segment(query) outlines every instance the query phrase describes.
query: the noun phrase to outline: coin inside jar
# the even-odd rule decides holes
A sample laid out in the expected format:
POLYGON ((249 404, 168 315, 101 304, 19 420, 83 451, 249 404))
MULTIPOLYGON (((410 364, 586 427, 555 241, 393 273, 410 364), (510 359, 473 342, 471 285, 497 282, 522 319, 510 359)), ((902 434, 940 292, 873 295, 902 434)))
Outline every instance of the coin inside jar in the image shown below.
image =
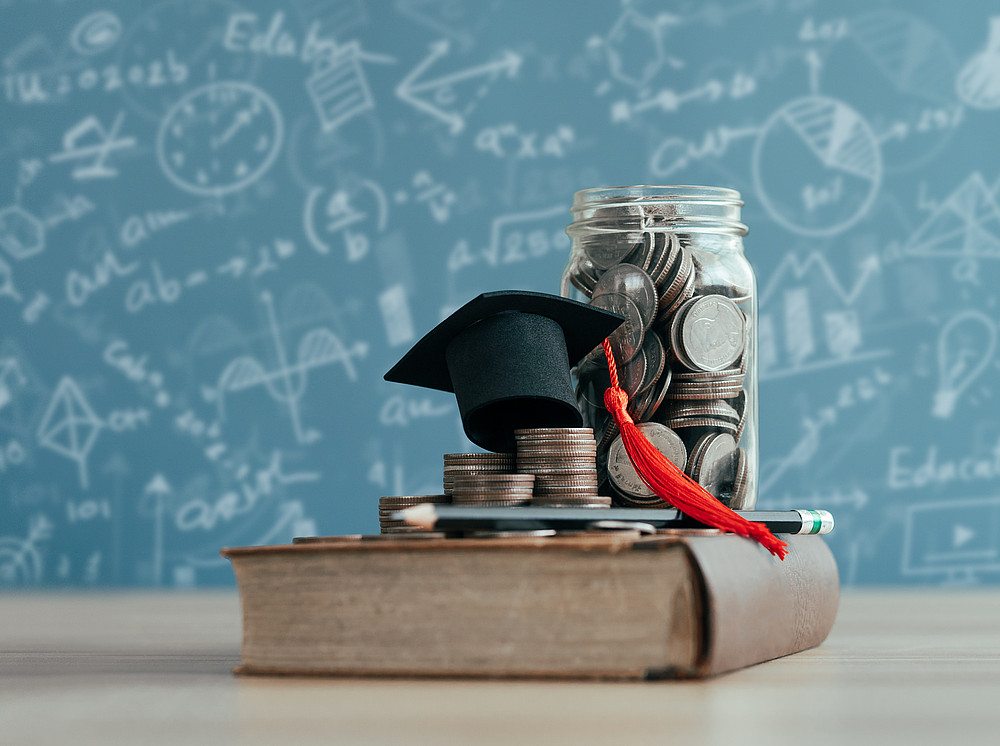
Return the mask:
POLYGON ((641 243, 643 234, 630 232, 607 233, 590 236, 580 241, 580 246, 597 269, 603 270, 615 265, 634 252, 637 245, 641 243))
MULTIPOLYGON (((616 489, 627 495, 637 498, 652 498, 656 496, 649 488, 638 474, 625 449, 623 440, 619 434, 611 444, 608 454, 608 475, 616 489)), ((684 469, 687 459, 687 452, 683 442, 679 436, 664 425, 654 422, 637 423, 638 428, 654 447, 680 469, 684 469)))
POLYGON ((593 291, 593 302, 596 306, 596 299, 607 294, 618 294, 626 296, 634 301, 642 318, 644 329, 648 329, 652 324, 657 312, 658 296, 652 280, 643 269, 632 264, 618 264, 608 269, 600 278, 593 291))
MULTIPOLYGON (((621 315, 625 320, 608 338, 616 357, 616 362, 622 365, 632 360, 641 348, 644 336, 644 319, 636 303, 629 296, 619 293, 606 293, 591 299, 590 305, 621 315)), ((588 357, 599 359, 603 354, 603 346, 597 345, 588 357)))
POLYGON ((737 475, 739 454, 734 437, 728 433, 707 433, 692 448, 690 461, 688 465, 688 475, 715 496, 730 492, 737 475))
POLYGON ((742 354, 746 344, 747 328, 744 314, 730 299, 717 295, 698 296, 685 305, 684 317, 680 325, 678 344, 683 351, 685 364, 691 363, 690 367, 705 371, 718 371, 732 365, 742 354))

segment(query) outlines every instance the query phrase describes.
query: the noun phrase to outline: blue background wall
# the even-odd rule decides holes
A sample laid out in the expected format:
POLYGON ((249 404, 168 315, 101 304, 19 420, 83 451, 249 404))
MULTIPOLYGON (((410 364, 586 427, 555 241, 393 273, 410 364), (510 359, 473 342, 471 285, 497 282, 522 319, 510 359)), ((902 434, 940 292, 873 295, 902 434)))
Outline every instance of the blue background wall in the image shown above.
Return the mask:
POLYGON ((845 583, 993 583, 1000 579, 1000 439, 996 288, 1000 255, 1000 40, 995 3, 751 1, 734 2, 294 1, 283 4, 198 0, 153 3, 0 2, 0 583, 12 585, 206 585, 232 582, 220 546, 289 540, 294 534, 376 532, 378 495, 438 492, 442 453, 468 449, 451 396, 383 383, 381 376, 425 330, 479 292, 509 287, 555 292, 569 246, 564 231, 575 189, 623 184, 711 184, 739 188, 760 290, 761 508, 826 507, 839 522, 831 539, 845 583))

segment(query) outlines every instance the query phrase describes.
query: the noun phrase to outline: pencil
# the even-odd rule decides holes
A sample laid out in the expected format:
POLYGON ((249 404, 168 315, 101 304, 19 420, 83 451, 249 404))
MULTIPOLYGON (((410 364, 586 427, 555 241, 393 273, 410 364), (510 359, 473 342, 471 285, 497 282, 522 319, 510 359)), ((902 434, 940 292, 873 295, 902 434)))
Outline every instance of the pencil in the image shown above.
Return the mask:
MULTIPOLYGON (((688 517, 676 509, 588 508, 512 507, 479 507, 425 503, 393 513, 392 518, 429 530, 445 531, 450 530, 523 531, 538 530, 585 530, 607 521, 648 525, 654 528, 705 528, 703 524, 688 517)), ((802 534, 827 534, 834 528, 833 514, 824 510, 789 510, 785 511, 735 511, 747 520, 762 523, 773 533, 802 534)))

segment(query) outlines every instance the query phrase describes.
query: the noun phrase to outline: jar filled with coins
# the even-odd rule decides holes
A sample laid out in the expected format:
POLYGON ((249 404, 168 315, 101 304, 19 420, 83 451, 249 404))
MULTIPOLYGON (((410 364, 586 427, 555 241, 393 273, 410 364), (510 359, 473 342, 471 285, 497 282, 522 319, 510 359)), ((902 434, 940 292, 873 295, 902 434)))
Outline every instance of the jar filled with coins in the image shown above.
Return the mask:
MULTIPOLYGON (((571 253, 562 277, 561 294, 620 314, 626 321, 609 337, 621 384, 629 396, 629 413, 652 444, 715 497, 733 509, 752 510, 756 504, 758 460, 756 346, 756 285, 754 273, 744 254, 742 239, 748 228, 740 221, 741 195, 733 189, 698 186, 633 186, 579 190, 574 196, 573 221, 566 230, 572 241, 571 253)), ((578 403, 597 440, 597 468, 602 491, 623 507, 670 507, 646 486, 630 463, 615 422, 605 408, 603 396, 611 381, 603 348, 597 347, 574 368, 578 403)))

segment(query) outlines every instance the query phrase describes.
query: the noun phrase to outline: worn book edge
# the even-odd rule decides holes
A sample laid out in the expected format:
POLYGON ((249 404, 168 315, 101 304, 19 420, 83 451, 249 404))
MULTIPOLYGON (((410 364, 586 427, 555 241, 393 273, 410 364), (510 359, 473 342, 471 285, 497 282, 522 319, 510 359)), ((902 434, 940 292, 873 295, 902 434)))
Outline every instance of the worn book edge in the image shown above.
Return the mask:
POLYGON ((442 673, 417 670, 366 672, 352 668, 315 670, 242 664, 233 671, 240 675, 429 677, 611 679, 706 677, 819 646, 831 630, 839 601, 839 581, 834 557, 819 537, 791 537, 789 558, 769 571, 766 566, 781 562, 749 540, 732 537, 709 538, 718 532, 694 530, 676 532, 669 536, 643 537, 609 534, 517 538, 405 541, 377 541, 378 537, 345 536, 335 537, 311 537, 293 544, 223 549, 222 555, 229 558, 250 554, 334 552, 454 551, 541 549, 547 551, 587 551, 610 552, 660 550, 680 544, 689 558, 692 580, 697 586, 695 619, 701 623, 698 662, 691 666, 647 667, 644 671, 618 672, 598 671, 493 673, 473 670, 442 673), (783 636, 761 632, 760 618, 769 618, 768 630, 783 630, 783 636))

